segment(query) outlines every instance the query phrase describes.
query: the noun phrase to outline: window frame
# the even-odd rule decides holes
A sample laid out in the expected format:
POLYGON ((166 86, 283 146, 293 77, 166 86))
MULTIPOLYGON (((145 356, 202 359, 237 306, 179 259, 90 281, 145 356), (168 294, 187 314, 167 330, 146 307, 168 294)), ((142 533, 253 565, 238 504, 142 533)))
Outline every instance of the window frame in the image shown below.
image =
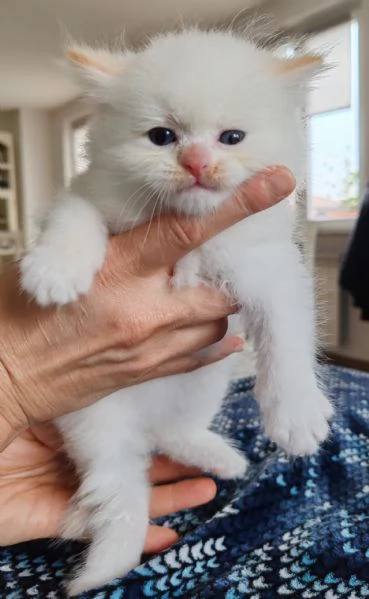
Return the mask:
POLYGON ((74 136, 77 129, 84 127, 88 124, 90 120, 90 116, 85 115, 75 120, 71 124, 70 134, 71 152, 72 164, 73 176, 76 176, 78 173, 76 169, 76 162, 75 141, 74 136))
POLYGON ((74 151, 74 130, 83 123, 88 122, 92 117, 92 110, 85 106, 83 107, 79 106, 70 114, 64 119, 63 134, 63 173, 65 186, 69 186, 71 180, 76 174, 75 168, 74 151))

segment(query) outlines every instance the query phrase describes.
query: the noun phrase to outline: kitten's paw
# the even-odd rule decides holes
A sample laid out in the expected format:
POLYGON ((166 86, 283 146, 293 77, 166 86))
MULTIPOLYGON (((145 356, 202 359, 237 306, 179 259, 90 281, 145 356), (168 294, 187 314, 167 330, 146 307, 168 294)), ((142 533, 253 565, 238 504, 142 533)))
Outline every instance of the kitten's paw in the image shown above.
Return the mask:
POLYGON ((308 396, 304 391, 304 398, 297 396, 288 401, 279 402, 278 398, 274 398, 274 405, 264 412, 265 433, 290 455, 298 456, 311 455, 317 451, 321 443, 328 437, 330 429, 329 421, 333 414, 333 408, 327 397, 316 387, 308 396))
POLYGON ((163 453, 170 456, 175 460, 181 463, 191 466, 195 466, 205 472, 211 472, 220 478, 225 479, 242 478, 247 470, 248 464, 247 459, 236 449, 218 434, 206 430, 201 434, 187 438, 183 438, 179 437, 173 440, 161 440, 161 449, 163 453))
POLYGON ((82 573, 66 583, 66 591, 67 597, 76 597, 83 593, 96 589, 102 586, 106 583, 110 582, 110 580, 102 580, 95 576, 90 574, 82 573))
POLYGON ((89 581, 89 580, 82 576, 79 576, 67 582, 65 586, 66 594, 68 598, 75 597, 96 587, 95 586, 94 583, 89 581))
POLYGON ((229 452, 224 452, 224 456, 219 456, 220 458, 216 466, 211 469, 214 475, 222 479, 235 479, 242 478, 245 474, 248 467, 248 462, 246 458, 240 453, 236 450, 232 448, 227 446, 229 452))
MULTIPOLYGON (((78 572, 75 577, 70 580, 66 583, 67 597, 74 597, 93 589, 97 589, 109 583, 116 578, 125 576, 129 572, 138 566, 140 562, 140 556, 126 561, 124 564, 122 563, 120 568, 110 572, 106 565, 101 567, 97 563, 95 568, 84 567, 78 572)), ((122 551, 118 547, 116 551, 122 551)))
POLYGON ((63 305, 76 301, 80 295, 87 293, 91 288, 95 274, 102 265, 104 258, 104 253, 91 251, 88 247, 84 251, 73 254, 66 249, 65 253, 58 252, 54 249, 45 245, 39 245, 32 249, 22 260, 20 266, 22 288, 35 298, 38 304, 45 306, 51 304, 63 305))
POLYGON ((71 580, 67 582, 65 586, 66 590, 67 597, 76 597, 83 593, 90 591, 94 589, 97 589, 101 586, 103 586, 104 582, 111 582, 109 581, 105 581, 101 582, 94 576, 84 574, 80 574, 71 580))

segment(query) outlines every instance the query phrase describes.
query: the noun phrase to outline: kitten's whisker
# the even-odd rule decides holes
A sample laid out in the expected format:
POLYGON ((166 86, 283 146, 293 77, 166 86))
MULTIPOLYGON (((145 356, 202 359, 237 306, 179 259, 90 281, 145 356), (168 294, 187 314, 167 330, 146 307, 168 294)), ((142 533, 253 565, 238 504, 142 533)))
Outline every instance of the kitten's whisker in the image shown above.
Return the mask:
POLYGON ((124 222, 123 217, 128 210, 129 209, 133 209, 136 205, 142 198, 147 188, 150 188, 150 182, 146 182, 140 187, 134 191, 124 203, 120 212, 117 219, 117 222, 124 222), (132 201, 135 196, 137 197, 135 199, 132 204, 132 201))
POLYGON ((169 212, 170 206, 168 201, 171 191, 167 188, 160 187, 162 188, 159 191, 160 202, 159 206, 158 221, 157 234, 157 238, 159 241, 160 227, 160 217, 163 212, 163 207, 167 207, 167 210, 164 212, 169 212))
POLYGON ((145 183, 142 185, 137 189, 125 200, 123 204, 117 220, 119 221, 121 220, 124 213, 124 211, 128 209, 128 207, 134 207, 136 203, 136 200, 131 206, 132 199, 138 194, 140 194, 139 199, 147 185, 147 183, 145 183))
POLYGON ((141 218, 140 218, 142 214, 149 205, 151 200, 153 196, 152 192, 147 198, 146 200, 137 214, 131 226, 130 232, 132 233, 132 232, 135 228, 141 224, 141 218))
MULTIPOLYGON (((131 230, 135 228, 138 223, 139 220, 142 213, 150 203, 153 198, 154 196, 155 198, 156 190, 152 189, 147 198, 145 202, 138 213, 134 222, 132 225, 131 230)), ((156 203, 155 201, 154 208, 155 208, 156 203)))
POLYGON ((155 211, 158 204, 159 201, 160 203, 160 195, 158 195, 153 207, 153 209, 149 220, 147 229, 143 243, 143 248, 145 244, 146 243, 152 222, 155 215, 155 211))

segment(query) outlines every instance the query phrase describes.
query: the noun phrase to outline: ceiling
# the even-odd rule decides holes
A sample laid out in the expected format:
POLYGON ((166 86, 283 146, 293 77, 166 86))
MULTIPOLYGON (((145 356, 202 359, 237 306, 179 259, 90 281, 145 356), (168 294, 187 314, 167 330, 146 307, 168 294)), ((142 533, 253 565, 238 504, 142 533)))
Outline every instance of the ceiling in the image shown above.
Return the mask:
POLYGON ((130 40, 180 22, 218 24, 227 21, 249 9, 261 4, 262 0, 1 0, 0 25, 0 108, 31 107, 53 108, 69 100, 78 95, 78 90, 71 82, 60 65, 62 41, 67 33, 77 40, 92 42, 111 39, 125 31, 125 39, 130 40))

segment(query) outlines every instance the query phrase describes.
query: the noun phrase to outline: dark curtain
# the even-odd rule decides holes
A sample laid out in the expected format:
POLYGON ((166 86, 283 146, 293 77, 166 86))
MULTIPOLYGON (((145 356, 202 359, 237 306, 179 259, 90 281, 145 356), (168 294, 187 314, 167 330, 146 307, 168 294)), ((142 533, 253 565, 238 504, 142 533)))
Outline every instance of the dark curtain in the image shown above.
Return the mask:
POLYGON ((369 320, 369 186, 367 186, 357 221, 354 229, 349 241, 348 247, 342 265, 340 275, 340 284, 343 289, 346 290, 353 299, 354 305, 361 310, 361 316, 362 320, 369 320))

